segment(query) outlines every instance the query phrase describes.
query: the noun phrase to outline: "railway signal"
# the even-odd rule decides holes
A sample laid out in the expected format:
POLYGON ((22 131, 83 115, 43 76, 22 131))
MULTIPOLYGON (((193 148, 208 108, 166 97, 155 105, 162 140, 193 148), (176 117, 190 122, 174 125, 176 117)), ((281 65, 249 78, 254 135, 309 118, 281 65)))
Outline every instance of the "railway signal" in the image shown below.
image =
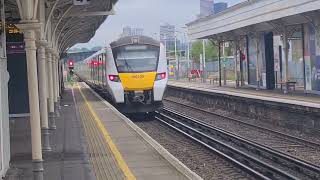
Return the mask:
POLYGON ((72 76, 74 73, 74 64, 75 64, 73 60, 69 60, 68 63, 69 74, 72 76))

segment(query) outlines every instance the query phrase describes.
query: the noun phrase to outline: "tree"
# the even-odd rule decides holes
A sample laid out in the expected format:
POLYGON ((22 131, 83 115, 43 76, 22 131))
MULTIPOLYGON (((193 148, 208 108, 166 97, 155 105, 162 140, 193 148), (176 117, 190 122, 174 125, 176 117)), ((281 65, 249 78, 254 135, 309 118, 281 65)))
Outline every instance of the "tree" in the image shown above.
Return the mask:
MULTIPOLYGON (((213 61, 218 59, 218 47, 211 41, 206 41, 205 45, 206 61, 213 61)), ((191 54, 193 58, 196 62, 200 62, 200 54, 204 53, 203 52, 203 47, 202 40, 198 40, 192 44, 191 54)))
POLYGON ((214 61, 218 60, 218 53, 219 49, 216 44, 215 44, 211 41, 207 41, 206 46, 206 60, 209 61, 214 61))
POLYGON ((200 54, 202 54, 202 43, 199 39, 198 41, 192 43, 192 47, 191 52, 192 57, 195 61, 196 62, 200 62, 200 54))

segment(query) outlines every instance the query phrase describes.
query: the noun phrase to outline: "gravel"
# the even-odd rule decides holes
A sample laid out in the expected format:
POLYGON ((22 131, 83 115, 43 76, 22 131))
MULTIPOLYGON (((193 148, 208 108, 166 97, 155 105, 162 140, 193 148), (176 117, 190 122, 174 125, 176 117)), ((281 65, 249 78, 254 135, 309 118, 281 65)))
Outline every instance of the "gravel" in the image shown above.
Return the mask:
MULTIPOLYGON (((275 149, 303 160, 307 161, 316 165, 320 166, 320 149, 318 149, 307 147, 295 141, 291 141, 279 136, 244 124, 230 120, 197 110, 165 101, 165 107, 171 108, 179 112, 182 112, 189 116, 194 117, 215 126, 226 130, 243 137, 264 145, 275 149)), ((317 136, 311 136, 300 132, 292 131, 282 128, 274 127, 269 124, 262 123, 249 118, 236 116, 232 116, 242 121, 243 121, 261 126, 272 129, 292 135, 313 141, 314 142, 318 142, 319 140, 317 136)), ((195 106, 195 107, 204 108, 198 105, 178 98, 172 97, 168 97, 166 98, 177 102, 182 103, 195 106)), ((225 115, 230 115, 228 112, 206 108, 206 110, 210 110, 210 111, 225 115)))
POLYGON ((156 120, 146 121, 139 120, 134 122, 147 133, 165 148, 173 155, 177 158, 188 167, 204 179, 254 179, 249 175, 242 171, 237 167, 222 158, 194 141, 171 129, 156 120))

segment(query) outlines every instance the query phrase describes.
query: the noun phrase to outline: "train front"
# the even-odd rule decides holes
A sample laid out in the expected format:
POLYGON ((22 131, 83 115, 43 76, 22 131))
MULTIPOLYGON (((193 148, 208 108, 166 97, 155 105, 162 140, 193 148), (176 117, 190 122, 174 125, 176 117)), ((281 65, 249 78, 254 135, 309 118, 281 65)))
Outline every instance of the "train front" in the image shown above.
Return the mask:
POLYGON ((109 86, 112 90, 117 104, 122 112, 127 113, 136 113, 151 112, 162 109, 163 105, 162 100, 167 82, 167 64, 165 51, 163 46, 157 41, 151 38, 144 36, 139 36, 137 37, 126 37, 112 43, 111 44, 112 53, 117 73, 117 75, 109 74, 109 81, 118 83, 117 88, 114 86, 109 86))

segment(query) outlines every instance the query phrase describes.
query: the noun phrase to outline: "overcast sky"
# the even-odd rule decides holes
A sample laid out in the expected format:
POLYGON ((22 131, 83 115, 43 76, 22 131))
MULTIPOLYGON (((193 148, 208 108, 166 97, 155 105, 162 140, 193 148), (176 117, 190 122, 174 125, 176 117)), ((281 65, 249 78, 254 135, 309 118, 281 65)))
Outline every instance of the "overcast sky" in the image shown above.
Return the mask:
MULTIPOLYGON (((82 44, 77 44, 76 47, 85 47, 90 48, 96 46, 106 46, 106 44, 117 39, 121 33, 123 27, 128 26, 142 28, 144 29, 144 34, 147 35, 159 38, 159 27, 161 24, 168 23, 176 26, 177 31, 184 31, 183 27, 184 27, 186 23, 190 22, 195 19, 200 10, 200 0, 119 0, 115 7, 116 15, 110 16, 105 21, 100 27, 97 31, 95 35, 88 43, 82 44)), ((237 3, 242 2, 247 0, 215 0, 215 2, 227 2, 231 6, 237 3)))

